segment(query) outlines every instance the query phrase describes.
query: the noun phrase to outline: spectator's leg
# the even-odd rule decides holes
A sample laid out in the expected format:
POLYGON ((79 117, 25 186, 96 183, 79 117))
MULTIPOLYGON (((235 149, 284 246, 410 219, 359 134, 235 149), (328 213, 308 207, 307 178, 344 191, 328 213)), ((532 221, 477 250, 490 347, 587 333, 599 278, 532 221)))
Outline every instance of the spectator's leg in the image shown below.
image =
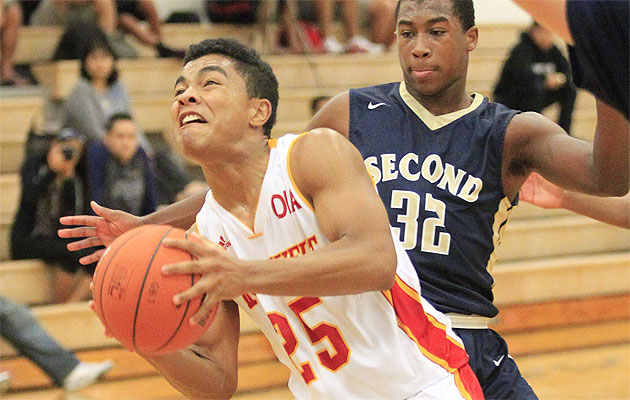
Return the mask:
POLYGON ((332 29, 333 8, 334 4, 332 0, 317 0, 318 13, 320 29, 324 40, 324 49, 329 53, 342 53, 344 50, 343 46, 338 41, 333 34, 332 29))
POLYGON ((38 365, 51 377, 55 384, 61 386, 66 376, 79 364, 79 360, 70 352, 61 347, 40 325, 25 306, 16 304, 0 295, 0 334, 20 352, 38 365))
POLYGON ((117 16, 116 8, 114 0, 92 0, 97 17, 99 25, 104 32, 109 35, 114 34, 116 26, 117 16))
POLYGON ((327 38, 332 36, 332 30, 333 8, 333 0, 317 0, 318 16, 319 23, 321 32, 323 37, 327 38))
POLYGON ((3 11, 2 16, 0 38, 0 50, 1 54, 0 61, 0 75, 2 82, 27 83, 25 82, 17 82, 17 78, 14 69, 14 57, 20 28, 22 24, 22 12, 18 3, 12 3, 3 11))
POLYGON ((148 23, 150 30, 153 35, 155 39, 156 44, 160 42, 162 37, 161 28, 162 22, 159 17, 157 8, 153 0, 138 0, 138 8, 140 12, 144 17, 148 23))
POLYGON ((156 47, 159 42, 158 38, 154 33, 143 28, 140 21, 134 16, 130 14, 125 13, 120 15, 118 19, 118 25, 125 31, 129 33, 133 36, 140 42, 145 45, 152 47, 156 47))
POLYGON ((343 6, 342 11, 343 21, 345 26, 346 36, 348 38, 352 38, 360 35, 359 18, 359 11, 358 4, 357 0, 344 0, 341 2, 343 6))
POLYGON ((368 7, 368 15, 370 27, 371 38, 374 43, 382 44, 388 47, 392 44, 395 38, 394 32, 396 28, 395 14, 396 0, 369 0, 368 7))

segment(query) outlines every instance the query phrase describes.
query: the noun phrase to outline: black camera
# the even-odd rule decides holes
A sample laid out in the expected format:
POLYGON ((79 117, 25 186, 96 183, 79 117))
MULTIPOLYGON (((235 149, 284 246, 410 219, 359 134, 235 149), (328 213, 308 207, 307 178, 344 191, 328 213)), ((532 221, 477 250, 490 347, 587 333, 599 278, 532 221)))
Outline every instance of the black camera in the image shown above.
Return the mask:
POLYGON ((69 161, 73 159, 75 157, 76 153, 76 149, 71 146, 65 145, 67 146, 63 146, 62 151, 63 157, 64 155, 65 160, 69 161))

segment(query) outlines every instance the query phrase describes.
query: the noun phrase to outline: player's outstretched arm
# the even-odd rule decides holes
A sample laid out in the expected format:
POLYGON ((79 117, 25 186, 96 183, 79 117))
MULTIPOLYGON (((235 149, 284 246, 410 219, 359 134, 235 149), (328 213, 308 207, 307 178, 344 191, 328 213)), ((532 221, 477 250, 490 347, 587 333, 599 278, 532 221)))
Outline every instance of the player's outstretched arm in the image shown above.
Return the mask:
MULTIPOLYGON (((74 251, 97 246, 107 246, 117 237, 128 230, 144 224, 168 224, 173 226, 187 229, 194 223, 196 215, 200 210, 205 198, 205 192, 201 192, 143 217, 138 217, 123 211, 110 209, 99 205, 92 200, 91 205, 97 216, 86 215, 68 216, 60 218, 61 224, 71 226, 80 226, 75 228, 66 228, 58 231, 58 235, 63 238, 83 238, 68 244, 68 249, 74 251)), ((99 261, 105 249, 99 249, 93 253, 80 259, 81 264, 87 264, 99 261)))
POLYGON ((532 173, 522 187, 520 193, 520 199, 543 208, 563 208, 589 217, 594 219, 626 229, 630 229, 630 193, 623 197, 617 198, 591 196, 565 190, 549 182, 537 173, 532 173))
MULTIPOLYGON (((597 196, 623 196, 627 194, 630 186, 629 177, 629 159, 628 132, 617 132, 617 135, 596 135, 593 143, 571 137, 564 130, 547 118, 537 113, 527 112, 514 116, 506 130, 503 154, 503 169, 502 174, 505 193, 512 199, 531 172, 537 172, 554 184, 569 190, 597 196)), ((617 120, 609 120, 606 124, 617 124, 617 120)), ((617 112, 616 117, 624 118, 617 112)))
MULTIPOLYGON (((141 218, 119 210, 113 210, 99 205, 92 200, 91 206, 97 216, 88 215, 66 216, 60 218, 61 224, 71 226, 79 226, 80 227, 60 229, 57 234, 62 238, 83 238, 67 244, 68 250, 75 251, 92 247, 103 246, 107 246, 117 237, 123 233, 137 226, 141 226, 143 222, 141 218)), ((80 259, 80 262, 85 265, 99 260, 104 252, 104 249, 99 249, 93 253, 80 259)))
POLYGON ((238 347, 240 328, 238 306, 233 301, 225 301, 220 305, 214 320, 202 337, 194 344, 184 349, 174 353, 164 355, 152 356, 141 355, 157 369, 159 373, 167 379, 171 385, 190 398, 219 399, 226 399, 231 397, 237 389, 238 347))

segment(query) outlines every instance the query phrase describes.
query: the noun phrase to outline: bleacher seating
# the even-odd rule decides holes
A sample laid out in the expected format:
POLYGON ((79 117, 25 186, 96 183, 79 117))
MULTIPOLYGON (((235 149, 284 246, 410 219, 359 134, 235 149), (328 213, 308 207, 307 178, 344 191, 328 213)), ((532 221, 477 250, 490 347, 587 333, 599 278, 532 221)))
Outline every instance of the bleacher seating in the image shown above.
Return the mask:
MULTIPOLYGON (((505 336, 515 357, 630 342, 629 312, 630 232, 561 210, 544 210, 521 202, 502 234, 499 261, 494 267, 496 303, 501 311, 493 327, 505 336)), ((35 315, 52 335, 84 360, 114 359, 116 365, 98 387, 84 389, 87 395, 98 390, 97 398, 137 397, 142 398, 182 398, 181 394, 166 383, 148 363, 138 356, 123 349, 115 340, 105 337, 99 321, 85 303, 52 305, 51 269, 38 260, 8 261, 8 234, 19 196, 18 170, 23 158, 24 145, 31 122, 40 118, 44 97, 42 92, 0 96, 0 294, 32 306, 35 315)), ((382 55, 322 56, 264 56, 276 72, 280 85, 280 100, 274 136, 303 130, 310 116, 310 98, 322 94, 332 95, 352 87, 400 80, 401 74, 396 53, 382 55)), ((180 60, 151 58, 146 49, 141 50, 145 58, 119 61, 121 79, 129 90, 136 118, 146 132, 171 132, 169 111, 172 100, 172 86, 182 67, 180 60)), ((247 317, 242 317, 239 359, 239 389, 236 399, 292 398, 285 387, 289 371, 277 361, 264 337, 247 317)), ((62 31, 56 27, 28 27, 23 30, 18 49, 18 62, 33 63, 33 72, 49 93, 59 97, 67 95, 78 75, 77 61, 48 62, 62 31)), ((506 25, 480 26, 480 46, 471 54, 467 90, 489 95, 508 49, 516 41, 522 26, 506 25)), ((11 399, 57 398, 60 394, 43 373, 4 342, 0 342, 0 363, 13 374, 11 399)), ((233 36, 249 43, 257 41, 250 30, 228 25, 167 25, 163 27, 167 45, 182 47, 208 37, 233 36)), ((574 118, 574 134, 585 139, 592 138, 595 121, 594 100, 588 93, 579 92, 574 118)))

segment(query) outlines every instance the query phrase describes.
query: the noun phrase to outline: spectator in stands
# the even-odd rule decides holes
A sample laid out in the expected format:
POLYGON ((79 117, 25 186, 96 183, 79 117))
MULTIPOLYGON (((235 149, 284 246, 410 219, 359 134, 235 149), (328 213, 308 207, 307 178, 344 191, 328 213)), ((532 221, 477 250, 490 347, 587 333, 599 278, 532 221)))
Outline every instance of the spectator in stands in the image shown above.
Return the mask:
POLYGON ((56 232, 59 227, 60 216, 72 215, 79 211, 85 212, 89 210, 87 202, 86 176, 83 158, 84 139, 79 132, 71 128, 65 128, 51 141, 49 148, 42 153, 30 152, 21 169, 21 199, 11 232, 11 254, 13 259, 41 259, 53 266, 54 272, 54 297, 57 302, 68 302, 86 300, 90 295, 89 284, 95 265, 83 266, 79 263, 80 256, 66 249, 68 241, 57 237, 56 232))
POLYGON ((145 215, 155 211, 157 204, 157 191, 153 168, 147 154, 138 144, 138 137, 136 125, 128 113, 118 113, 111 116, 106 125, 107 132, 103 141, 95 142, 90 146, 88 153, 88 172, 91 194, 90 198, 100 204, 110 207, 127 211, 136 215, 145 215))
POLYGON ((0 0, 0 86, 20 86, 29 84, 31 82, 26 78, 21 76, 14 70, 14 57, 18 39, 20 27, 22 26, 22 13, 21 8, 18 2, 10 0, 8 1, 0 0))
MULTIPOLYGON (((15 349, 35 363, 52 379, 55 385, 63 387, 69 391, 78 390, 94 383, 104 374, 112 368, 113 364, 111 360, 96 363, 79 361, 73 353, 65 349, 50 336, 33 316, 27 307, 15 303, 7 298, 0 296, 0 335, 12 344, 15 349)), ((5 370, 0 376, 0 393, 9 389, 10 374, 5 370)))
POLYGON ((535 21, 521 36, 520 41, 512 49, 504 65, 498 82, 494 90, 495 101, 514 109, 539 112, 556 102, 560 104, 558 123, 564 130, 570 133, 573 111, 576 98, 576 90, 571 82, 569 64, 559 48, 554 45, 554 35, 535 21))
POLYGON ((115 0, 116 8, 118 16, 118 26, 135 37, 140 42, 145 45, 156 49, 160 57, 172 57, 183 58, 185 54, 185 50, 181 49, 173 49, 164 45, 162 41, 161 27, 162 23, 158 15, 157 8, 153 0, 115 0), (148 29, 141 23, 145 20, 148 24, 148 29))

